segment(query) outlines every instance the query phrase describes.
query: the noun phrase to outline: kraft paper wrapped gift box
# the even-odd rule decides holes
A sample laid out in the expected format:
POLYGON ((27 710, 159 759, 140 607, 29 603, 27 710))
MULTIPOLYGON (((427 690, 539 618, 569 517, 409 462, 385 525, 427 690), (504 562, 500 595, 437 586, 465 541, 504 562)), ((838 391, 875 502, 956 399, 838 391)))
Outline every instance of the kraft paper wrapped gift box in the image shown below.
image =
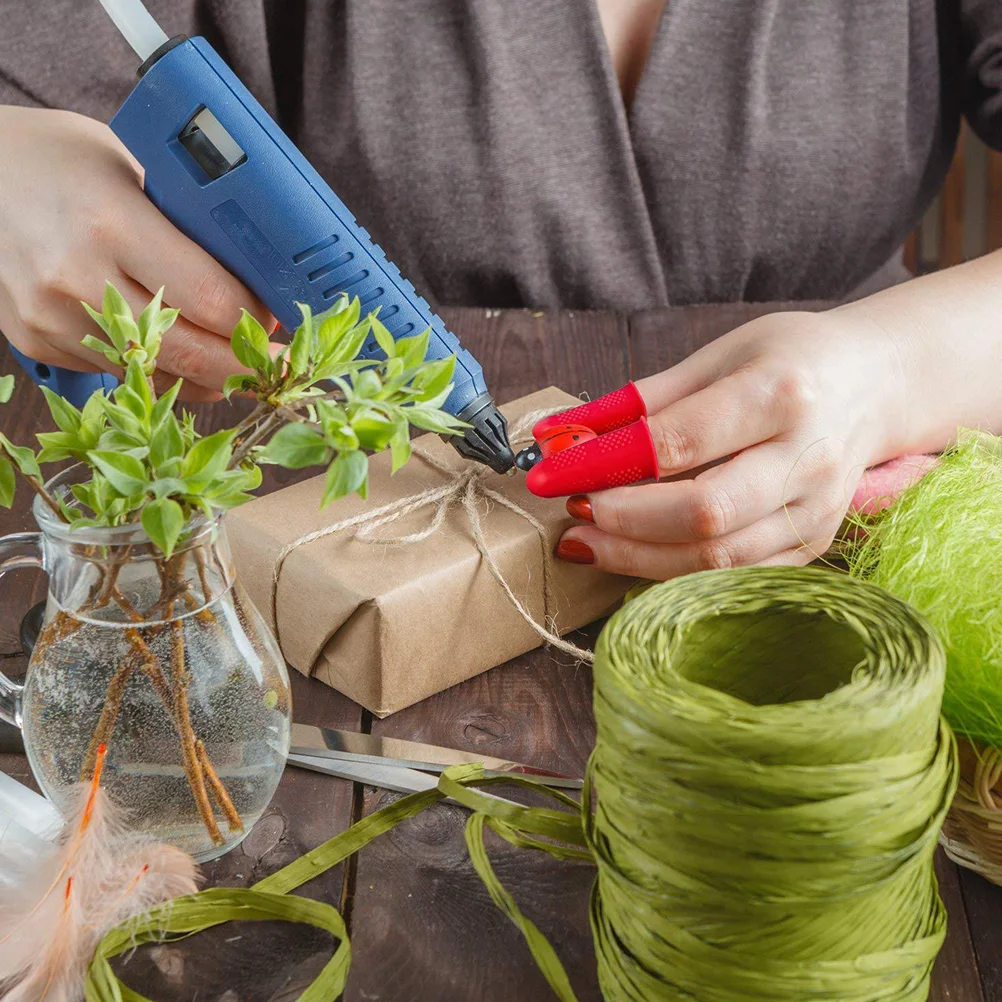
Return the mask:
MULTIPOLYGON (((540 637, 524 620, 491 573, 477 548, 468 516, 461 503, 453 503, 439 529, 419 542, 389 543, 380 540, 426 529, 437 510, 429 504, 373 531, 368 538, 356 538, 369 512, 451 482, 449 471, 461 472, 471 465, 436 435, 425 435, 415 440, 415 454, 407 465, 391 477, 388 452, 370 459, 369 499, 348 496, 320 511, 323 475, 254 500, 227 515, 227 528, 239 579, 276 632, 289 665, 330 685, 379 716, 388 715, 541 645, 540 637), (299 539, 357 516, 362 523, 295 545, 299 539), (427 453, 439 468, 418 455, 427 453), (281 558, 276 588, 275 567, 281 558)), ((545 541, 526 517, 483 497, 478 504, 485 543, 505 580, 536 622, 545 622, 543 588, 544 553, 551 554, 563 531, 572 523, 560 499, 539 499, 527 492, 523 473, 503 477, 486 470, 481 481, 543 524, 545 541)), ((581 627, 614 610, 633 580, 553 559, 551 563, 555 622, 560 633, 581 627)), ((552 387, 502 407, 511 428, 536 411, 575 406, 580 400, 552 387)))

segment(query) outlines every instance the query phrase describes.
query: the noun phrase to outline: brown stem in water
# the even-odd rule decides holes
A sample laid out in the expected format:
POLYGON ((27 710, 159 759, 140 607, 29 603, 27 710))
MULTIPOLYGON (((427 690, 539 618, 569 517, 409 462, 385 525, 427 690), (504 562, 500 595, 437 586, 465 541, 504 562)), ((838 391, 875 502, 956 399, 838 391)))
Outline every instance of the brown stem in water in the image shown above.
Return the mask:
MULTIPOLYGON (((188 681, 185 660, 183 625, 179 619, 172 619, 170 624, 171 636, 171 670, 174 687, 174 698, 175 720, 180 739, 185 769, 200 816, 214 844, 222 844, 225 840, 220 831, 212 810, 205 784, 205 778, 196 749, 196 742, 190 718, 187 693, 188 681)), ((171 602, 168 615, 173 617, 175 604, 171 602)))
POLYGON ((197 739, 195 746, 198 760, 216 801, 226 816, 231 831, 243 831, 243 825, 242 820, 217 773, 208 757, 203 740, 197 739))

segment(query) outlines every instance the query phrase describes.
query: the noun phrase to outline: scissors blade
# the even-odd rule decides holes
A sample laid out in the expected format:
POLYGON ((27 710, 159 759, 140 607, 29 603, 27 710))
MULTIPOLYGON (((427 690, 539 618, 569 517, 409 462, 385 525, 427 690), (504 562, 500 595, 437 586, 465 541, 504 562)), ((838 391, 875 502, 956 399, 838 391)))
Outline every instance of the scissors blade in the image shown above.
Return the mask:
POLYGON ((334 759, 291 753, 288 757, 289 763, 304 769, 380 788, 402 793, 423 792, 437 787, 437 778, 424 772, 385 763, 381 764, 334 759))
POLYGON ((515 775, 538 779, 552 787, 582 789, 582 779, 554 773, 523 764, 482 754, 393 738, 301 724, 292 724, 291 755, 351 763, 364 763, 372 765, 391 765, 438 774, 451 765, 481 763, 487 775, 515 775))

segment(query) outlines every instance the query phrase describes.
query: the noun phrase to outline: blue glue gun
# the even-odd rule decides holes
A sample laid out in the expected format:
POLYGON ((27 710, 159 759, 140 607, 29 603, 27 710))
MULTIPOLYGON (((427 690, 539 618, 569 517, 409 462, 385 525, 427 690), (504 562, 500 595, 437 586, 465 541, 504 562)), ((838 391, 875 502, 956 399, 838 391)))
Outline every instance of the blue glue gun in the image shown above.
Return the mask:
MULTIPOLYGON (((167 37, 138 0, 100 0, 142 60, 138 84, 110 124, 114 132, 145 169, 145 193, 170 221, 254 291, 286 328, 293 331, 302 319, 296 303, 307 303, 316 314, 330 307, 340 292, 359 297, 364 310, 379 309, 379 317, 396 339, 431 329, 428 359, 457 355, 454 388, 443 408, 471 425, 464 435, 451 438, 460 453, 504 473, 515 464, 505 421, 487 390, 481 367, 351 215, 347 208, 204 38, 167 37)), ((109 378, 44 367, 22 357, 22 363, 35 380, 78 403, 109 378)), ((361 350, 367 358, 382 357, 372 336, 361 350)))

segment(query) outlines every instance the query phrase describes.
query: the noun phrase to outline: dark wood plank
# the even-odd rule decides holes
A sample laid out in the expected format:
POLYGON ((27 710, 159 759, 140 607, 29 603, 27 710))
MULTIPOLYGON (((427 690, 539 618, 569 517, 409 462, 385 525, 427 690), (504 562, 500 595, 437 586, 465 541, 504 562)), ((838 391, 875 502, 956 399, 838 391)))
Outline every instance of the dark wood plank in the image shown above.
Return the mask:
POLYGON ((936 871, 941 895, 947 910, 947 935, 933 971, 929 1002, 985 1002, 979 975, 978 965, 961 889, 960 868, 946 857, 941 848, 936 854, 936 871))
MULTIPOLYGON (((330 938, 301 926, 250 923, 244 926, 228 926, 185 942, 138 951, 120 970, 131 986, 163 1002, 193 998, 269 1002, 295 997, 313 979, 330 955, 330 938)), ((351 784, 290 767, 285 774, 269 808, 239 848, 202 869, 208 886, 248 886, 348 827, 352 819, 354 800, 351 784)), ((362 725, 362 709, 325 685, 292 672, 294 715, 300 721, 358 730, 362 725)), ((30 444, 33 433, 51 428, 42 397, 14 363, 4 343, 0 352, 0 374, 14 372, 19 378, 15 398, 0 410, 0 429, 17 443, 30 444)), ((38 573, 22 587, 13 577, 4 582, 8 597, 13 591, 18 600, 0 599, 0 654, 19 650, 18 623, 30 604, 44 596, 44 578, 38 573)), ((337 904, 346 895, 344 867, 338 867, 307 885, 301 892, 337 904)), ((205 432, 236 423, 247 402, 197 407, 200 428, 205 432)), ((0 534, 33 528, 29 492, 21 489, 12 512, 0 511, 0 534)), ((0 754, 0 770, 34 786, 24 755, 0 754)), ((263 491, 274 489, 310 471, 286 472, 270 466, 266 470, 263 491)), ((13 675, 24 668, 24 658, 5 658, 0 664, 13 675)))
POLYGON ((487 383, 496 401, 503 403, 553 384, 573 394, 587 393, 593 397, 613 390, 626 381, 628 370, 627 322, 625 318, 608 313, 505 311, 473 309, 446 309, 441 312, 445 321, 483 366, 487 383))
MULTIPOLYGON (((354 962, 345 1002, 404 998, 442 1002, 512 1002, 548 1002, 553 997, 514 926, 495 908, 470 864, 463 838, 466 811, 442 804, 395 829, 360 852, 352 913, 354 962)), ((579 776, 594 740, 589 669, 573 665, 565 656, 540 649, 372 725, 376 733, 421 740, 501 756, 579 776)), ((490 839, 491 858, 500 879, 551 941, 568 969, 580 1001, 599 1000, 588 920, 588 896, 595 872, 587 865, 556 862, 544 854, 515 849, 495 838, 490 839)), ((393 795, 366 789, 366 814, 388 803, 393 795)))
MULTIPOLYGON (((442 1002, 547 1001, 553 996, 533 964, 517 930, 495 909, 470 865, 463 840, 464 811, 440 805, 375 842, 360 854, 352 908, 354 965, 346 994, 346 1002, 406 998, 442 1002)), ((572 664, 565 656, 539 649, 372 725, 374 732, 473 750, 579 775, 594 739, 589 670, 572 664)), ((483 364, 488 384, 501 402, 553 383, 571 392, 598 395, 624 384, 628 377, 625 322, 613 315, 506 313, 448 310, 447 321, 483 364)), ((513 849, 495 838, 490 846, 496 871, 530 917, 547 933, 566 965, 582 1001, 599 999, 586 906, 593 873, 590 867, 556 862, 545 855, 513 849)), ((367 789, 364 809, 368 813, 387 802, 390 795, 367 789)))
POLYGON ((831 302, 801 302, 739 303, 701 306, 672 307, 635 313, 629 318, 630 379, 639 379, 671 367, 708 344, 732 330, 769 313, 793 311, 813 312, 830 308, 831 302))
POLYGON ((970 932, 981 980, 984 1002, 1002 1002, 1002 949, 1000 945, 999 931, 1002 927, 1002 889, 968 869, 958 868, 960 886, 970 927, 970 932))

